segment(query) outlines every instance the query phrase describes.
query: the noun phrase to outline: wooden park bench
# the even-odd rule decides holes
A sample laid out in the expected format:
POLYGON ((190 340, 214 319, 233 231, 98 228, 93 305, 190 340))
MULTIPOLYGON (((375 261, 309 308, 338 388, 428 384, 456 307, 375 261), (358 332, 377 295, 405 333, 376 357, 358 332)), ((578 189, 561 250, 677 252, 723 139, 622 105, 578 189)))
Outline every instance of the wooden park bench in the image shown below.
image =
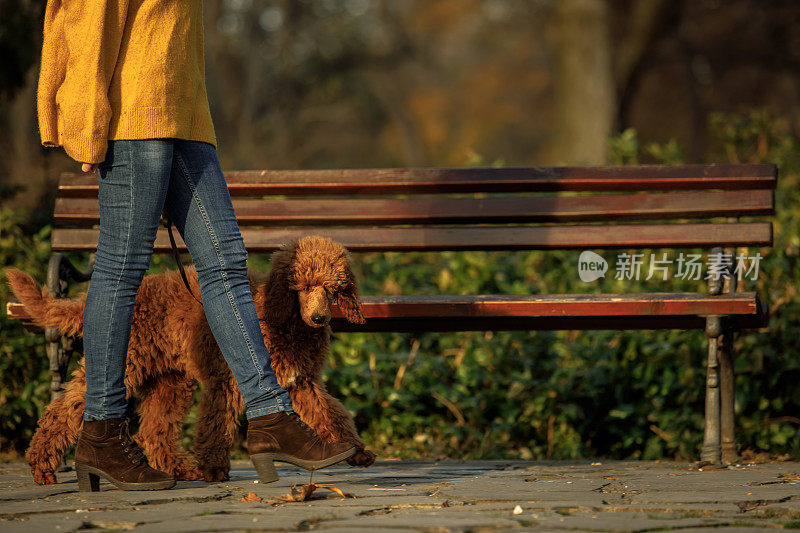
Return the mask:
MULTIPOLYGON (((738 246, 767 247, 773 245, 771 220, 752 221, 752 217, 773 215, 777 174, 775 165, 733 165, 637 166, 582 168, 567 167, 422 169, 373 169, 293 171, 241 171, 225 173, 246 247, 250 253, 268 253, 297 236, 312 233, 328 236, 344 244, 351 251, 538 250, 579 250, 612 249, 703 249, 732 254, 738 246)), ((349 324, 335 308, 331 326, 334 331, 399 331, 704 329, 708 339, 705 435, 700 459, 714 463, 735 461, 732 343, 735 330, 766 326, 767 310, 756 292, 737 292, 735 281, 709 278, 707 291, 701 293, 665 292, 650 293, 511 295, 492 294, 424 296, 363 296, 364 325, 349 324)), ((54 213, 48 286, 55 295, 67 296, 70 281, 88 282, 90 272, 82 272, 65 258, 63 251, 94 253, 98 239, 97 176, 65 173, 61 178, 54 213)), ((54 393, 59 393, 73 342, 47 330, 54 393)), ((161 227, 155 243, 155 253, 171 253, 167 230, 161 227)), ((9 317, 26 318, 19 302, 8 303, 9 317)), ((176 231, 180 251, 188 251, 176 231)), ((566 265, 564 275, 578 277, 566 265)))

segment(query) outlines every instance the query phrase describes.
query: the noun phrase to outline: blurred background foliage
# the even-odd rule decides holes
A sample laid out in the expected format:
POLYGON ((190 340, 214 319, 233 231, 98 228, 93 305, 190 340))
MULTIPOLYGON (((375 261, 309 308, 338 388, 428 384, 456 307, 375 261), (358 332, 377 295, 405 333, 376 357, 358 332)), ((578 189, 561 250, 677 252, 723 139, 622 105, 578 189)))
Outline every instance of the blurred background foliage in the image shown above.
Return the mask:
MULTIPOLYGON (((603 164, 608 158, 607 138, 632 127, 648 142, 668 143, 673 138, 689 163, 704 160, 713 147, 708 115, 713 112, 740 113, 764 107, 787 119, 791 134, 800 135, 800 2, 793 0, 357 0, 204 0, 204 45, 208 94, 223 169, 270 169, 464 165, 474 152, 488 161, 503 160, 507 165, 603 164)), ((39 141, 35 100, 44 0, 0 0, 0 167, 0 181, 23 186, 14 196, 0 194, 0 205, 11 203, 34 212, 53 205, 50 195, 60 172, 78 168, 60 149, 43 148, 39 141)))
MULTIPOLYGON (((771 330, 741 335, 737 341, 737 427, 743 448, 775 454, 798 453, 798 333, 798 146, 800 125, 800 2, 787 0, 203 0, 207 88, 223 169, 347 168, 348 167, 773 162, 780 166, 774 249, 764 249, 758 288, 772 307, 771 330)), ((332 392, 345 400, 369 444, 384 455, 466 457, 695 457, 702 434, 705 340, 702 332, 560 332, 477 332, 434 334, 336 334, 327 378, 332 392)), ((36 88, 45 0, 0 0, 0 203, 0 253, 4 266, 13 265, 44 281, 58 175, 80 167, 60 150, 40 146, 36 110, 36 88)), ((457 252, 425 254, 353 254, 364 294, 503 293, 552 293, 582 291, 704 290, 701 284, 682 280, 623 282, 610 278, 584 285, 574 275, 578 254, 570 252, 457 252)), ((4 318, 8 288, 0 282, 0 451, 23 452, 50 393, 43 340, 4 318)), ((177 267, 169 256, 153 255, 151 272, 177 267)), ((253 255, 249 267, 265 271, 269 257, 253 255)), ((192 412, 185 432, 187 445, 192 437, 192 412)), ((86 257, 70 255, 77 264, 85 266, 86 257)), ((597 251, 613 264, 615 253, 597 251)))

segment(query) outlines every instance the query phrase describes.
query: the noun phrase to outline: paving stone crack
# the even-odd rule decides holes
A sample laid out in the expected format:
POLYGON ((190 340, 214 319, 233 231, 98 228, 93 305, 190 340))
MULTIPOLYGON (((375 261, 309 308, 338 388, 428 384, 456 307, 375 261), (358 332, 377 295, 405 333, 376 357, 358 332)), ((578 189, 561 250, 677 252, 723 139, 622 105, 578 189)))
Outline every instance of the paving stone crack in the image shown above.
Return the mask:
POLYGON ((71 531, 75 531, 91 529, 114 530, 112 531, 120 530, 127 531, 139 526, 145 525, 152 522, 140 521, 135 522, 129 521, 84 520, 82 523, 71 531))
MULTIPOLYGON (((393 511, 397 510, 414 509, 436 509, 474 505, 477 501, 468 501, 470 502, 460 501, 445 500, 439 503, 421 504, 400 504, 385 506, 364 510, 358 513, 359 516, 364 516, 382 514, 388 514, 393 511)), ((505 501, 496 503, 507 503, 505 501)), ((482 501, 481 503, 486 503, 482 501)))
MULTIPOLYGON (((32 499, 30 498, 0 498, 0 503, 9 503, 29 501, 32 499)), ((57 496, 71 494, 77 494, 79 490, 76 489, 72 490, 67 490, 51 494, 45 497, 50 498, 57 496)))
POLYGON ((768 500, 764 499, 754 500, 744 500, 739 502, 735 502, 742 512, 746 512, 766 505, 770 505, 779 503, 783 503, 791 500, 795 498, 795 496, 788 496, 783 498, 777 499, 768 500))
POLYGON ((630 533, 645 533, 655 531, 677 531, 687 529, 710 528, 731 527, 729 526, 735 525, 735 521, 731 521, 727 522, 716 522, 712 524, 690 524, 678 526, 655 526, 651 528, 633 529, 630 533))
MULTIPOLYGON (((170 503, 204 503, 212 501, 220 501, 232 496, 232 491, 225 494, 180 498, 167 498, 148 500, 126 502, 126 505, 116 506, 90 507, 80 507, 88 512, 95 511, 107 511, 130 510, 138 506, 153 506, 170 503)), ((66 505, 70 502, 65 502, 64 508, 52 509, 48 509, 37 511, 24 511, 8 513, 0 513, 0 520, 22 520, 31 516, 70 512, 75 512, 72 508, 66 505)))

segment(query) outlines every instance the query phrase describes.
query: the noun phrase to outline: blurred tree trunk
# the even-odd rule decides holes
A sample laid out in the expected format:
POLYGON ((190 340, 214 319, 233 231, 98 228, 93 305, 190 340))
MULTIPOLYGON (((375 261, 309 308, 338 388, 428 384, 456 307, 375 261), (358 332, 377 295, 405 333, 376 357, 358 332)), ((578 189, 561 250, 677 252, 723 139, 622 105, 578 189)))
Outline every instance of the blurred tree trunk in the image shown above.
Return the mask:
POLYGON ((236 92, 231 93, 231 83, 234 79, 227 70, 228 62, 226 52, 226 43, 218 28, 218 23, 221 17, 222 9, 222 0, 205 0, 203 4, 204 24, 204 44, 206 87, 218 143, 228 130, 229 103, 230 99, 235 97, 236 92))
POLYGON ((556 106, 554 143, 550 151, 553 164, 589 165, 606 163, 607 139, 611 133, 616 112, 616 93, 612 63, 612 46, 608 28, 609 8, 607 0, 561 0, 555 4, 550 31, 554 65, 554 94, 556 106))
POLYGON ((616 126, 620 129, 627 127, 628 118, 627 114, 630 100, 636 89, 643 70, 652 56, 652 49, 658 37, 668 28, 677 24, 681 3, 673 0, 635 0, 623 10, 618 9, 616 15, 611 18, 612 27, 622 28, 614 46, 614 74, 617 91, 618 113, 616 126))

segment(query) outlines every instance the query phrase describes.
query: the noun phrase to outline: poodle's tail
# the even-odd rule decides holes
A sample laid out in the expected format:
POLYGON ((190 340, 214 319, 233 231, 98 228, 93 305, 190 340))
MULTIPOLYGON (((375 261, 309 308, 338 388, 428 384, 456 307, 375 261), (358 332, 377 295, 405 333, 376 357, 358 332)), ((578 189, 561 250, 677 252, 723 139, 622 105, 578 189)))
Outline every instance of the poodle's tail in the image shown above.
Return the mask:
POLYGON ((82 336, 83 317, 85 305, 86 293, 73 299, 52 297, 46 288, 40 288, 31 276, 17 268, 6 268, 4 271, 10 287, 13 293, 24 306, 34 322, 43 327, 56 327, 62 335, 71 337, 82 336))

